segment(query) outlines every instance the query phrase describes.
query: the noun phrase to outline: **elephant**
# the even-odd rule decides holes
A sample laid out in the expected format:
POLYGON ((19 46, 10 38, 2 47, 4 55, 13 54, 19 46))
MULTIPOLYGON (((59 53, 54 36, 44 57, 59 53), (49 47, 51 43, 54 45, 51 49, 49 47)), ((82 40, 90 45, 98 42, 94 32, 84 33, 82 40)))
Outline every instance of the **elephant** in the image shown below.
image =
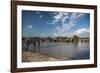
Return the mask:
POLYGON ((37 47, 38 47, 38 51, 40 51, 40 38, 36 37, 32 38, 25 38, 24 41, 26 45, 26 50, 28 50, 29 45, 32 44, 33 44, 33 48, 35 52, 37 47))

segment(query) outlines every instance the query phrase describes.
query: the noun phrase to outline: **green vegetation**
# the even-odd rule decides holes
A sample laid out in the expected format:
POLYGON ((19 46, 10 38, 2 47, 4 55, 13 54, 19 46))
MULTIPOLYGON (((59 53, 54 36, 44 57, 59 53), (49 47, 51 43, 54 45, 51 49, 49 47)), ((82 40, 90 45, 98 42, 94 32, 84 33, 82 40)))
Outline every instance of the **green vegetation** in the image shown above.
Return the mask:
MULTIPOLYGON (((76 43, 80 41, 83 42, 89 42, 89 38, 87 37, 83 38, 76 35, 75 35, 71 38, 72 37, 61 36, 53 37, 50 35, 47 37, 40 37, 42 38, 38 37, 37 38, 38 38, 43 42, 75 42, 76 43)), ((35 39, 36 38, 37 37, 30 37, 35 39)), ((25 38, 22 38, 23 41, 25 38)))
POLYGON ((79 42, 79 37, 76 35, 74 35, 72 39, 72 42, 76 42, 75 43, 79 42))

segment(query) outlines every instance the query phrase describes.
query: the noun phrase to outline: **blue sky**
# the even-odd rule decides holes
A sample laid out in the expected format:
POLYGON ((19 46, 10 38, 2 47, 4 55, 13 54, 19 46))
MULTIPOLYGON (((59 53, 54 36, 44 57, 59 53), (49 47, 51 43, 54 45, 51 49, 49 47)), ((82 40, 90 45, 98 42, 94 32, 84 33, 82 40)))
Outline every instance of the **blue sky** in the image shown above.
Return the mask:
POLYGON ((35 36, 46 37, 50 35, 53 36, 63 36, 72 37, 73 35, 77 35, 83 37, 89 37, 90 31, 89 32, 90 27, 89 29, 90 25, 90 15, 89 13, 85 13, 69 12, 58 12, 42 11, 36 11, 22 10, 22 27, 23 37, 33 37, 35 36))

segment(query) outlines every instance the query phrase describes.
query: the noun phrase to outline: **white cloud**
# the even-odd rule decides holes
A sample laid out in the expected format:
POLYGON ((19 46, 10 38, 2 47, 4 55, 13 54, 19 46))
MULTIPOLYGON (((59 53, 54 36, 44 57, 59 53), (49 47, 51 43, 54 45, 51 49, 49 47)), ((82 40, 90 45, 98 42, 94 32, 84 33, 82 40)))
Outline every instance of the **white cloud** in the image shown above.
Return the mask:
MULTIPOLYGON (((59 33, 63 33, 68 30, 75 26, 76 24, 81 18, 82 16, 83 18, 84 14, 78 14, 80 13, 76 14, 78 13, 72 13, 71 17, 68 18, 70 18, 68 23, 64 23, 64 20, 62 23, 63 26, 62 27, 59 31, 59 33)), ((65 19, 64 19, 65 21, 67 20, 65 19)), ((67 18, 67 17, 66 16, 66 18, 67 18)))
POLYGON ((69 30, 70 29, 74 26, 75 26, 75 25, 74 21, 71 21, 67 24, 63 24, 62 28, 57 32, 60 33, 64 33, 64 32, 69 30))
POLYGON ((68 18, 68 14, 70 13, 60 12, 58 13, 53 13, 57 15, 53 15, 55 16, 52 18, 54 18, 53 22, 55 23, 59 21, 62 21, 63 20, 64 22, 65 18, 68 18))
POLYGON ((57 12, 52 13, 55 14, 57 14, 57 12))
MULTIPOLYGON (((57 34, 61 35, 59 34, 64 35, 62 34, 67 35, 65 33, 73 27, 77 25, 76 23, 83 17, 87 14, 82 13, 78 13, 72 12, 74 13, 66 12, 59 12, 57 13, 53 16, 54 21, 53 19, 52 24, 52 26, 53 24, 56 30, 57 30, 56 34, 59 35, 57 34), (60 27, 58 23, 59 22, 61 23, 60 27)), ((75 32, 71 33, 71 36, 73 33, 75 32)), ((82 28, 82 30, 83 30, 83 29, 82 28)), ((54 34, 55 34, 55 33, 54 32, 54 34)))
POLYGON ((39 15, 40 18, 44 17, 42 16, 44 15, 39 15))
MULTIPOLYGON (((54 26, 58 26, 55 24, 58 23, 60 20, 62 25, 63 25, 63 24, 67 18, 70 18, 68 17, 69 13, 65 12, 67 13, 63 12, 58 12, 60 13, 54 13, 57 14, 53 16, 54 21, 53 19, 52 23, 54 26)), ((61 28, 60 26, 59 28, 61 28)), ((58 28, 57 29, 58 31, 58 28)))
POLYGON ((90 31, 88 28, 81 28, 77 30, 74 32, 74 35, 78 35, 84 37, 89 37, 90 31))
POLYGON ((56 20, 52 21, 55 23, 59 21, 57 18, 56 20))
POLYGON ((28 25, 28 28, 32 28, 32 25, 28 25))
POLYGON ((43 34, 39 34, 42 36, 46 35, 42 33, 43 34))
POLYGON ((55 17, 53 18, 57 20, 62 19, 63 15, 63 13, 59 12, 58 14, 54 16, 55 17))
POLYGON ((69 14, 69 12, 64 12, 63 15, 68 16, 69 14))
POLYGON ((55 36, 58 34, 56 33, 52 34, 55 36))
POLYGON ((89 29, 83 28, 77 30, 76 29, 75 34, 79 34, 77 35, 84 33, 89 33, 90 32, 89 29))
POLYGON ((44 17, 43 16, 43 14, 42 16, 38 10, 36 13, 39 17, 40 18, 44 17))
POLYGON ((67 16, 64 16, 61 21, 62 21, 62 24, 66 23, 64 22, 69 18, 68 14, 67 16))
POLYGON ((89 28, 81 28, 73 32, 67 32, 58 34, 60 33, 53 33, 54 36, 61 36, 74 37, 72 36, 77 35, 81 37, 89 37, 90 33, 90 32, 89 28))
POLYGON ((36 14, 40 14, 41 13, 37 11, 36 14))

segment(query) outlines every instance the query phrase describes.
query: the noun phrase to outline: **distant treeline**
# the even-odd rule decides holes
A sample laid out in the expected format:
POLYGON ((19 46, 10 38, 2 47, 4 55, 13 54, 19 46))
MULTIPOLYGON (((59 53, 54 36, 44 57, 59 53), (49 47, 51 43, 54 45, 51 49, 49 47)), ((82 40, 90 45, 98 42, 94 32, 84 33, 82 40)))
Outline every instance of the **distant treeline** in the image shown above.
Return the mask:
MULTIPOLYGON (((83 37, 79 37, 80 36, 74 35, 72 38, 71 37, 59 36, 58 37, 51 37, 51 36, 48 36, 48 37, 30 37, 31 38, 35 39, 35 38, 37 39, 38 38, 41 42, 78 42, 81 41, 81 42, 89 42, 89 37, 84 37, 84 38, 83 37)), ((25 37, 22 37, 22 40, 24 40, 25 39, 25 37)), ((28 38, 29 38, 29 37, 28 38)))

